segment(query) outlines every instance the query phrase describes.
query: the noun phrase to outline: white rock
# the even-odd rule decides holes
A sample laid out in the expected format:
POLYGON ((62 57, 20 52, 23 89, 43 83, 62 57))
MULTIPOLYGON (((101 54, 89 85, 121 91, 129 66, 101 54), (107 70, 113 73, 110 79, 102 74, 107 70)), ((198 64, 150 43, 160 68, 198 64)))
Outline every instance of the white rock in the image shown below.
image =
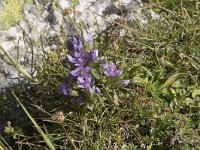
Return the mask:
POLYGON ((4 6, 2 1, 0 0, 0 11, 1 13, 4 9, 4 6))
POLYGON ((62 7, 63 11, 65 9, 67 9, 71 7, 70 4, 69 0, 58 0, 58 3, 61 9, 62 7))
POLYGON ((150 10, 150 14, 153 20, 159 20, 160 19, 160 15, 159 15, 152 10, 150 10))

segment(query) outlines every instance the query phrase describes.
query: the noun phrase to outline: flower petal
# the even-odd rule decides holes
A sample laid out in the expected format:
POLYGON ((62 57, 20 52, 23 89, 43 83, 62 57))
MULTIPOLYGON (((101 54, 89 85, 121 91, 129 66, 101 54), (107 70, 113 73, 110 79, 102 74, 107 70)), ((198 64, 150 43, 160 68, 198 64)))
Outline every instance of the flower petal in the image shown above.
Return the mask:
POLYGON ((84 70, 86 71, 84 72, 89 72, 91 68, 92 67, 86 66, 84 70))
POLYGON ((77 80, 80 84, 84 83, 85 82, 84 77, 78 77, 77 80))
POLYGON ((59 88, 59 92, 64 95, 65 95, 65 96, 70 94, 71 90, 70 85, 66 83, 62 83, 59 88))
POLYGON ((130 82, 130 80, 123 80, 122 83, 123 85, 127 86, 130 82))
POLYGON ((85 89, 86 87, 82 85, 80 85, 77 87, 85 89))
POLYGON ((73 39, 73 44, 77 44, 78 40, 78 37, 77 36, 73 36, 72 41, 73 39))
POLYGON ((98 54, 98 50, 95 50, 93 51, 88 54, 88 58, 91 62, 95 62, 96 58, 97 60, 98 54))
POLYGON ((76 59, 71 56, 72 55, 67 54, 67 56, 66 56, 68 61, 72 63, 76 63, 76 59))
POLYGON ((109 66, 107 65, 109 64, 105 63, 101 65, 103 66, 102 67, 105 69, 109 66))
POLYGON ((80 97, 76 99, 76 103, 79 105, 85 104, 84 103, 84 99, 81 95, 80 97))
POLYGON ((75 51, 81 52, 83 50, 83 46, 82 43, 77 36, 73 36, 73 41, 72 39, 73 43, 73 46, 75 51))
POLYGON ((97 94, 101 94, 101 90, 97 87, 95 87, 95 91, 97 94))
POLYGON ((73 69, 70 73, 71 73, 71 75, 75 76, 79 76, 81 72, 83 69, 83 67, 79 66, 81 67, 77 67, 74 71, 73 69))
POLYGON ((86 31, 84 31, 81 36, 81 40, 84 42, 93 43, 93 38, 92 34, 86 31))
POLYGON ((107 70, 105 72, 104 70, 104 74, 107 76, 110 76, 110 74, 107 70))
POLYGON ((111 68, 109 69, 116 70, 116 66, 113 64, 109 66, 111 68))
POLYGON ((114 76, 119 76, 117 75, 121 74, 122 70, 116 70, 113 75, 114 76))
POLYGON ((79 57, 81 57, 81 53, 76 51, 75 52, 74 54, 76 58, 79 57))
POLYGON ((67 40, 69 41, 66 42, 66 46, 68 50, 68 51, 72 51, 73 49, 73 45, 72 41, 67 40))

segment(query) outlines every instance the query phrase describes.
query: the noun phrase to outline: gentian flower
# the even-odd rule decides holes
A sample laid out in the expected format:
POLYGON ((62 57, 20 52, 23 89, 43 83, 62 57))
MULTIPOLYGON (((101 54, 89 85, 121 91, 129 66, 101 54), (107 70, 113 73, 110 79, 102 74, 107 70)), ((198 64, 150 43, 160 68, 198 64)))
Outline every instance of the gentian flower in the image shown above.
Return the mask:
MULTIPOLYGON (((89 90, 90 94, 92 94, 93 96, 94 93, 99 94, 101 94, 101 91, 98 87, 94 86, 89 86, 91 87, 87 88, 89 90)), ((95 82, 90 83, 93 84, 95 82)))
POLYGON ((83 47, 82 43, 77 36, 73 36, 72 43, 73 43, 73 47, 75 51, 79 52, 83 51, 83 47))
POLYGON ((70 73, 71 75, 76 77, 81 76, 88 76, 89 75, 88 72, 90 71, 91 67, 87 66, 86 67, 81 66, 77 67, 74 71, 73 69, 70 73))
POLYGON ((114 77, 119 75, 122 71, 123 70, 117 70, 116 66, 114 64, 110 65, 106 64, 103 64, 103 67, 105 71, 104 72, 105 75, 107 76, 114 77))
POLYGON ((79 86, 78 87, 85 89, 90 89, 91 87, 92 81, 91 76, 84 76, 82 77, 78 77, 77 79, 79 83, 79 86))
POLYGON ((101 94, 101 90, 97 87, 95 87, 95 91, 97 94, 101 94))
POLYGON ((75 50, 74 55, 74 57, 70 56, 72 55, 67 54, 67 60, 76 66, 84 66, 87 62, 87 55, 85 53, 81 52, 76 52, 75 50))
POLYGON ((90 51, 92 49, 93 45, 93 38, 92 34, 86 31, 84 31, 81 36, 81 41, 82 41, 84 45, 85 51, 90 51))
POLYGON ((96 86, 92 86, 92 84, 95 82, 92 82, 91 76, 86 76, 88 77, 78 77, 77 79, 79 83, 79 86, 78 87, 88 90, 90 93, 91 94, 95 94, 93 93, 100 94, 101 94, 101 90, 97 87, 96 86))
POLYGON ((81 36, 81 39, 83 43, 86 43, 93 44, 93 38, 92 34, 86 31, 84 31, 81 36))
POLYGON ((66 45, 66 46, 69 52, 70 51, 74 51, 74 49, 73 44, 71 40, 67 40, 66 45))
POLYGON ((74 101, 79 105, 85 104, 84 103, 84 98, 81 96, 80 96, 74 101))
POLYGON ((96 58, 97 60, 98 54, 98 50, 95 50, 93 51, 88 54, 88 58, 91 62, 95 62, 96 58))
POLYGON ((71 92, 71 88, 69 84, 67 83, 62 83, 59 88, 59 92, 64 95, 66 96, 70 94, 71 92))

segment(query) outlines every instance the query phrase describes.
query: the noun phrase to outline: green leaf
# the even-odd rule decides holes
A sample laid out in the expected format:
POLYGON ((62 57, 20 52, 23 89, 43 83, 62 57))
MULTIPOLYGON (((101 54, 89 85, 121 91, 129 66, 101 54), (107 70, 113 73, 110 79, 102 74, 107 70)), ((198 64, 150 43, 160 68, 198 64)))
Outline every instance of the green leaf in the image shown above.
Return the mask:
POLYGON ((91 72, 92 76, 93 76, 97 79, 101 79, 101 76, 99 71, 95 69, 91 69, 91 72))
POLYGON ((192 97, 194 98, 199 95, 200 95, 200 89, 194 89, 192 92, 192 97))
POLYGON ((16 63, 18 62, 14 60, 0 45, 0 48, 8 59, 9 61, 17 71, 18 71, 19 75, 27 77, 27 78, 36 83, 39 81, 37 79, 32 77, 29 73, 24 70, 22 66, 18 63, 16 63))
POLYGON ((139 77, 134 77, 132 80, 133 83, 137 85, 144 85, 148 83, 148 78, 144 79, 143 79, 139 77))
POLYGON ((160 88, 160 90, 164 88, 168 87, 177 80, 186 75, 186 73, 176 73, 172 75, 165 81, 165 83, 161 86, 160 86, 159 90, 160 88))
POLYGON ((187 97, 184 102, 185 102, 186 105, 188 105, 192 103, 193 101, 191 98, 187 97))
POLYGON ((151 150, 152 148, 152 142, 151 144, 147 146, 147 150, 151 150))

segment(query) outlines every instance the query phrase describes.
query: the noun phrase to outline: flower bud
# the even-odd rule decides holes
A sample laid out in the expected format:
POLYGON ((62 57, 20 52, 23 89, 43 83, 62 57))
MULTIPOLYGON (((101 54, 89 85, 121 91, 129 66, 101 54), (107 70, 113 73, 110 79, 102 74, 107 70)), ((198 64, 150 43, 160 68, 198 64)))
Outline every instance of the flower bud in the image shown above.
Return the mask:
POLYGON ((94 42, 92 34, 86 31, 84 31, 81 36, 81 39, 84 45, 86 51, 90 51, 92 49, 93 45, 93 40, 94 42))

